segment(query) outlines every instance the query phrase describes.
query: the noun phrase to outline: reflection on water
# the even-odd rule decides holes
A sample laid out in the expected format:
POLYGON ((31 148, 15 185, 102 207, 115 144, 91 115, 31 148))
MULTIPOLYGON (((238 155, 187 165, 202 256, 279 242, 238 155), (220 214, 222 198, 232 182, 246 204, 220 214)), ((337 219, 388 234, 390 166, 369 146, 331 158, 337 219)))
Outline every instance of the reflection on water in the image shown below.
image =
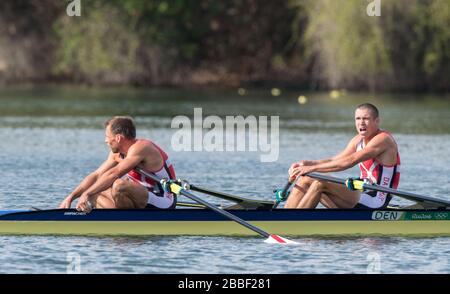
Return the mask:
POLYGON ((448 95, 426 95, 350 93, 333 100, 327 93, 304 93, 288 91, 276 98, 269 95, 269 91, 257 90, 249 90, 247 96, 239 96, 235 92, 158 90, 114 89, 107 90, 71 88, 40 88, 36 89, 0 89, 0 125, 6 127, 34 127, 101 128, 104 119, 112 115, 125 114, 134 116, 146 127, 170 127, 171 118, 177 115, 185 115, 193 117, 193 107, 202 107, 204 116, 211 115, 225 116, 230 115, 279 115, 281 127, 302 131, 339 132, 353 132, 353 111, 356 106, 364 102, 372 102, 380 108, 383 126, 396 133, 413 134, 450 134, 450 100, 448 95), (297 97, 301 94, 307 94, 309 103, 299 105, 297 97))
MULTIPOLYGON (((280 97, 271 97, 268 91, 248 91, 249 95, 241 97, 232 92, 204 91, 185 92, 172 90, 150 90, 49 88, 45 89, 16 89, 0 90, 0 128, 1 146, 0 209, 21 209, 29 207, 54 208, 82 179, 105 159, 107 154, 102 126, 105 119, 113 115, 126 114, 136 117, 139 136, 151 138, 168 151, 179 176, 197 185, 252 198, 271 199, 271 191, 285 182, 289 165, 295 160, 329 157, 344 147, 354 133, 353 110, 356 105, 370 100, 380 107, 383 127, 393 132, 399 145, 402 161, 401 189, 425 195, 450 199, 449 166, 445 160, 450 157, 450 98, 436 96, 380 95, 354 94, 332 99, 325 93, 304 93, 286 92, 280 97), (193 116, 193 107, 203 107, 203 115, 280 115, 280 156, 278 162, 260 163, 258 154, 247 152, 171 152, 171 137, 174 131, 169 126, 174 115, 193 116), (308 95, 308 103, 300 105, 297 101, 298 94, 308 95)), ((262 242, 261 238, 188 237, 113 238, 65 237, 22 237, 0 236, 0 272, 29 273, 66 273, 68 253, 79 254, 83 273, 116 272, 133 273, 366 273, 371 259, 379 260, 381 273, 450 273, 448 238, 407 239, 399 238, 308 238, 295 240, 302 245, 294 247, 272 247, 262 242)), ((355 176, 357 169, 341 172, 340 177, 355 176)), ((207 196, 206 200, 217 203, 224 201, 207 196)), ((393 203, 405 203, 397 198, 393 203)))
POLYGON ((114 242, 114 238, 46 237, 0 237, 0 272, 43 273, 66 273, 68 268, 68 256, 79 256, 81 273, 100 273, 104 272, 123 273, 280 273, 298 274, 303 273, 367 273, 373 270, 373 262, 378 262, 379 273, 450 273, 448 258, 448 238, 416 239, 404 239, 380 238, 375 241, 376 247, 367 247, 368 237, 363 242, 357 239, 337 240, 319 238, 310 240, 296 239, 298 246, 269 246, 259 238, 191 237, 168 237, 169 242, 161 243, 151 238, 135 244, 134 239, 127 243, 114 242))

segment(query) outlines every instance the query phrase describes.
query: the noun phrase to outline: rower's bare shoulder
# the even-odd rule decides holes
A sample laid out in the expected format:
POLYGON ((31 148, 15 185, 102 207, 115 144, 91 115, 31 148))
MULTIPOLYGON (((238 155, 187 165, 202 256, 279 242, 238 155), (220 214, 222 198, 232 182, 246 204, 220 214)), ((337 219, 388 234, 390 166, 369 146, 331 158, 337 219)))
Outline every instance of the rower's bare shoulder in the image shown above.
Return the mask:
POLYGON ((397 145, 392 136, 387 133, 383 132, 382 132, 378 134, 368 143, 371 145, 382 145, 386 148, 397 148, 397 145))
POLYGON ((395 142, 392 136, 392 135, 389 134, 385 132, 382 132, 378 134, 374 137, 377 138, 381 141, 392 144, 395 144, 395 142))
POLYGON ((134 152, 148 154, 150 154, 158 151, 154 144, 149 140, 143 139, 138 139, 134 145, 130 148, 134 152))
POLYGON ((349 145, 355 146, 355 148, 357 144, 362 140, 362 136, 359 134, 355 135, 349 142, 349 145))
POLYGON ((108 159, 106 160, 116 161, 114 162, 119 162, 121 160, 120 155, 119 153, 113 153, 111 150, 109 154, 108 155, 108 159))

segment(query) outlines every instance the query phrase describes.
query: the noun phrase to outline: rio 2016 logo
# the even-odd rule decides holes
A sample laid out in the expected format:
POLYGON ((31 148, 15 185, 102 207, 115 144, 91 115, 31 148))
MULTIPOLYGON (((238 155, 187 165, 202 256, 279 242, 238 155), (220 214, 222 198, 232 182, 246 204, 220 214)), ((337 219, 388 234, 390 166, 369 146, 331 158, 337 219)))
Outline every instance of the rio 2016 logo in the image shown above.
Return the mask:
POLYGON ((434 219, 439 220, 440 220, 448 219, 448 213, 443 212, 441 213, 435 213, 434 215, 434 219))

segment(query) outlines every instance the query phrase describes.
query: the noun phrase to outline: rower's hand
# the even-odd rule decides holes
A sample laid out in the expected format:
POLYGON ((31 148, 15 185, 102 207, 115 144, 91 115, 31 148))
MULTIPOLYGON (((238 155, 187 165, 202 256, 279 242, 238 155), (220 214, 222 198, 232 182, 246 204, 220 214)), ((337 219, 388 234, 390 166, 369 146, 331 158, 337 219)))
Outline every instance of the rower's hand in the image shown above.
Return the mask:
POLYGON ((307 160, 302 160, 292 164, 288 171, 289 177, 289 182, 293 183, 295 180, 298 174, 299 173, 293 170, 295 170, 299 168, 297 167, 304 166, 311 166, 315 163, 313 161, 307 160))
POLYGON ((301 165, 297 162, 295 163, 293 163, 290 167, 288 171, 289 176, 289 180, 287 180, 291 183, 293 183, 293 181, 294 181, 296 177, 294 175, 294 169, 298 167, 299 166, 301 165))
POLYGON ((85 194, 83 194, 79 199, 76 208, 79 212, 80 211, 88 213, 92 210, 92 206, 90 202, 89 201, 88 196, 85 194))
POLYGON ((66 197, 61 203, 59 206, 60 209, 70 209, 71 207, 71 205, 72 201, 70 197, 66 197))
POLYGON ((291 165, 289 169, 289 175, 293 169, 299 166, 312 166, 314 165, 314 161, 308 160, 303 160, 296 162, 291 165))
POLYGON ((292 182, 299 176, 302 176, 306 174, 314 171, 313 167, 311 166, 304 166, 297 163, 298 164, 293 164, 289 170, 289 182, 293 183, 292 182))
POLYGON ((315 164, 314 161, 308 160, 302 160, 297 163, 301 166, 311 166, 315 164))

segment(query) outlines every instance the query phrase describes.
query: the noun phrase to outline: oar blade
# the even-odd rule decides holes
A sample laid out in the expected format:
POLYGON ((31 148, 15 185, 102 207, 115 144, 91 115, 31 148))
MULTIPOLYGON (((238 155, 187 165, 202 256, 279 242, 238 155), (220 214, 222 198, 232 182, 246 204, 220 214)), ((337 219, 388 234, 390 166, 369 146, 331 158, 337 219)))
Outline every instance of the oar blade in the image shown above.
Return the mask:
POLYGON ((284 238, 275 234, 271 234, 264 242, 270 244, 280 244, 285 245, 294 244, 298 244, 297 242, 284 238))

